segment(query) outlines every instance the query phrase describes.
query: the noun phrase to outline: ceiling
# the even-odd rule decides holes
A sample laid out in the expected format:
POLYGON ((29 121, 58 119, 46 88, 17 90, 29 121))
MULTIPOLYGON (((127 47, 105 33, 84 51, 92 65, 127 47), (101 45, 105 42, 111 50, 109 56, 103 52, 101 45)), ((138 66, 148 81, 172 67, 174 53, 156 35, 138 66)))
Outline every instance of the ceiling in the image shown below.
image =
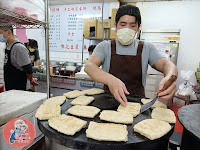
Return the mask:
MULTIPOLYGON (((49 0, 49 5, 60 5, 75 4, 90 3, 101 3, 103 0, 70 0, 72 1, 68 0, 49 0)), ((108 2, 119 2, 117 1, 122 2, 146 2, 161 1, 197 1, 195 0, 104 0, 104 1, 105 3, 108 2)))

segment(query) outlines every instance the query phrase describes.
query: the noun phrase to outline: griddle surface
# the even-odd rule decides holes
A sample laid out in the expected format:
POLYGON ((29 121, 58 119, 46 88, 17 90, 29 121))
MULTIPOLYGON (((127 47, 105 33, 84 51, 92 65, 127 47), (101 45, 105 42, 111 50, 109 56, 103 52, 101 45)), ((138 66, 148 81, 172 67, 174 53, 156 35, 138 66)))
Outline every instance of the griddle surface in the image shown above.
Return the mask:
MULTIPOLYGON (((174 129, 174 125, 172 125, 172 128, 170 132, 164 136, 158 139, 152 141, 139 134, 134 132, 133 130, 133 126, 142 120, 151 118, 151 111, 150 109, 135 117, 132 125, 127 125, 128 135, 128 141, 126 142, 108 142, 98 141, 91 139, 87 138, 85 132, 88 127, 90 121, 94 121, 99 123, 101 122, 105 123, 107 121, 101 121, 99 117, 100 112, 94 119, 90 119, 81 117, 78 118, 80 118, 86 121, 87 121, 87 126, 79 132, 77 133, 73 136, 69 136, 58 132, 52 128, 48 125, 48 121, 39 121, 38 119, 38 124, 43 134, 55 142, 68 147, 77 149, 92 150, 96 149, 97 150, 122 150, 120 149, 129 150, 127 149, 136 150, 155 150, 157 144, 162 145, 164 145, 164 142, 168 141, 169 138, 172 134, 174 129)), ((102 94, 100 95, 94 95, 95 99, 90 105, 95 106, 101 109, 101 111, 105 109, 115 110, 118 108, 119 104, 111 95, 106 94, 102 94)), ((64 114, 68 115, 67 111, 72 105, 70 104, 73 99, 69 99, 60 107, 62 108, 61 113, 64 114)), ((138 102, 140 103, 141 96, 137 96, 135 97, 128 97, 128 101, 131 102, 138 102)))

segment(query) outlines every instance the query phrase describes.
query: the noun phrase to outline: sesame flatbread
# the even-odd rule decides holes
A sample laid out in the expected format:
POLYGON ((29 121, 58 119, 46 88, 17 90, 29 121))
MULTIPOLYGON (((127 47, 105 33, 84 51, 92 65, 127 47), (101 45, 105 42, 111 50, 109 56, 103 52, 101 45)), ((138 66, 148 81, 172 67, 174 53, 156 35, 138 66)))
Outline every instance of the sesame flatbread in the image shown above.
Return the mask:
POLYGON ((133 118, 132 114, 128 113, 124 113, 111 110, 103 110, 100 115, 101 116, 99 116, 101 120, 103 120, 116 123, 131 124, 133 123, 133 118))
POLYGON ((156 119, 168 122, 169 123, 175 124, 176 122, 176 117, 173 111, 169 109, 160 108, 156 108, 154 109, 153 110, 151 116, 153 119, 156 119))
POLYGON ((90 88, 92 89, 84 90, 83 89, 83 93, 86 95, 93 95, 100 94, 104 93, 104 90, 103 89, 95 88, 90 88))
POLYGON ((61 113, 61 106, 57 104, 52 104, 44 105, 46 104, 41 104, 36 113, 35 116, 37 118, 40 120, 46 120, 59 116, 61 113))
POLYGON ((120 112, 124 113, 128 113, 132 114, 133 117, 135 117, 140 113, 141 105, 139 103, 131 102, 127 102, 125 107, 121 105, 118 107, 117 111, 120 112))
MULTIPOLYGON (((167 106, 161 102, 157 100, 151 107, 151 109, 153 109, 157 107, 163 108, 167 108, 167 106)), ((141 102, 144 104, 148 103, 152 101, 152 99, 141 99, 141 102)))
POLYGON ((96 107, 92 106, 84 106, 77 105, 73 106, 67 110, 68 113, 76 116, 90 118, 94 118, 100 111, 100 109, 96 107))
POLYGON ((84 95, 84 93, 82 91, 78 90, 74 90, 63 94, 64 97, 65 95, 65 97, 70 99, 75 98, 79 96, 84 95))
POLYGON ((91 103, 94 99, 94 97, 90 96, 80 96, 78 97, 71 102, 72 105, 80 105, 85 106, 91 103))
POLYGON ((124 142, 128 141, 128 135, 127 126, 125 125, 110 123, 98 123, 91 121, 89 125, 87 130, 86 131, 86 137, 91 138, 95 140, 102 141, 112 141, 119 142, 124 141, 124 142))
POLYGON ((66 101, 66 97, 64 96, 55 96, 57 97, 52 97, 46 100, 43 104, 56 104, 61 105, 66 101))
POLYGON ((63 114, 59 116, 48 120, 49 126, 58 131, 59 132, 64 133, 64 134, 73 136, 74 134, 78 132, 83 128, 86 126, 87 122, 87 121, 82 120, 73 116, 68 116, 64 114, 63 114))
POLYGON ((151 140, 154 140, 159 138, 163 136, 168 133, 171 129, 171 128, 170 124, 164 121, 159 120, 155 119, 147 119, 142 121, 141 121, 134 126, 133 128, 135 132, 137 132, 151 140))

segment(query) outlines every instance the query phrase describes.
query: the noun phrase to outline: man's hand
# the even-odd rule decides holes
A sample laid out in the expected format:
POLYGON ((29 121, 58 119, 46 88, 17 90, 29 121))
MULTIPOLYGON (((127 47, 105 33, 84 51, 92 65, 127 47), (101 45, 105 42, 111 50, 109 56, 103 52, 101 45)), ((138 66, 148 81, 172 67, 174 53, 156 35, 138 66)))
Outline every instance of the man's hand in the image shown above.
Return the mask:
MULTIPOLYGON (((177 84, 173 83, 172 84, 170 87, 163 91, 158 94, 159 98, 168 100, 169 99, 172 97, 173 97, 173 96, 177 90, 176 85, 177 84)), ((164 85, 167 81, 169 78, 170 77, 166 77, 162 79, 159 85, 159 90, 163 90, 162 89, 164 85)))
POLYGON ((109 79, 108 84, 107 84, 111 93, 115 98, 118 102, 124 106, 126 106, 127 99, 125 95, 125 94, 128 95, 130 94, 127 90, 125 85, 122 81, 117 78, 113 76, 111 77, 113 78, 109 79))
POLYGON ((37 86, 38 84, 37 80, 34 78, 29 82, 34 86, 37 86))

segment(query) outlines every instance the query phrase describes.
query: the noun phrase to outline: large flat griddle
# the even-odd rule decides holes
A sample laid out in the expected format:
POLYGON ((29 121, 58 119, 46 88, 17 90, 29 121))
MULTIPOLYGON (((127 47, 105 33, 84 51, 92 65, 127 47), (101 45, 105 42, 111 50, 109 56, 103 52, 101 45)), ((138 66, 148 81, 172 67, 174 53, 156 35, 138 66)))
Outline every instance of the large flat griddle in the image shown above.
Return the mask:
MULTIPOLYGON (((82 119, 86 121, 87 121, 87 126, 79 132, 74 135, 75 136, 70 136, 60 133, 53 129, 48 125, 48 121, 38 121, 39 127, 45 136, 46 136, 51 140, 64 146, 76 149, 87 150, 130 150, 163 150, 167 150, 169 137, 171 136, 174 130, 174 125, 172 125, 172 129, 164 136, 158 139, 152 141, 139 134, 134 132, 133 130, 133 126, 139 122, 145 119, 151 118, 151 111, 150 109, 139 115, 135 117, 132 125, 127 125, 128 135, 128 141, 126 142, 106 142, 98 141, 91 139, 87 138, 85 132, 88 127, 90 121, 94 121, 99 123, 101 122, 105 123, 107 121, 102 121, 98 118, 100 113, 93 119, 84 118, 80 117, 82 119)), ((107 94, 94 95, 95 99, 90 105, 95 106, 101 109, 101 111, 104 110, 115 110, 118 108, 119 104, 112 96, 106 93, 107 94)), ((66 112, 72 105, 70 104, 72 100, 67 100, 62 106, 62 114, 67 114, 67 112, 66 112)), ((131 102, 137 102, 141 103, 140 99, 144 97, 138 96, 128 96, 128 101, 131 102)))

